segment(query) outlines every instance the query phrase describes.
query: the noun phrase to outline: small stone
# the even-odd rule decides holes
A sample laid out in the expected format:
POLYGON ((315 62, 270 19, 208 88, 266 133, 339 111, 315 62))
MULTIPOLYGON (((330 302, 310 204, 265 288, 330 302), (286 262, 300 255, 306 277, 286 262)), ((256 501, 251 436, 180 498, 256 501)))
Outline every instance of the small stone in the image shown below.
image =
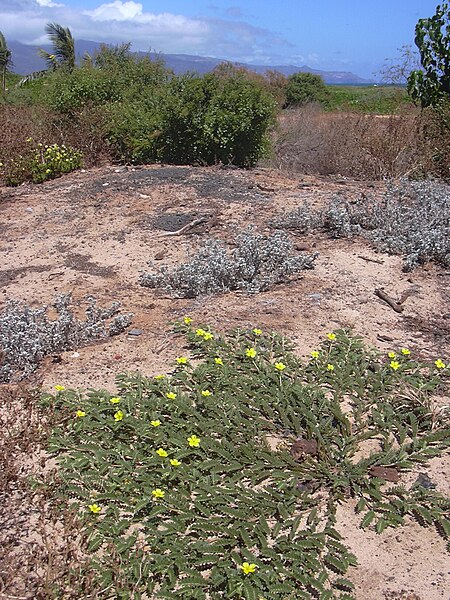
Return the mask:
POLYGON ((163 250, 155 254, 154 260, 158 261, 163 259, 165 257, 166 253, 167 252, 163 250))
POLYGON ((316 456, 318 452, 318 445, 316 440, 300 439, 293 443, 290 452, 291 456, 296 460, 301 460, 307 455, 316 456))
POLYGON ((435 489, 438 485, 432 481, 428 475, 424 472, 420 472, 416 480, 413 485, 413 487, 417 487, 420 486, 426 489, 435 489))
POLYGON ((398 482, 400 478, 399 473, 397 469, 392 467, 374 466, 369 469, 369 476, 376 477, 387 481, 394 482, 398 482))
POLYGON ((33 212, 33 208, 29 207, 28 207, 24 210, 28 213, 32 213, 33 212))
POLYGON ((130 336, 135 337, 142 335, 143 331, 142 329, 130 329, 128 332, 129 337, 130 336))
POLYGON ((309 244, 303 243, 299 243, 295 244, 295 250, 300 251, 306 251, 306 252, 310 250, 310 248, 309 244))
POLYGON ((116 354, 113 356, 114 360, 120 360, 122 359, 122 355, 120 354, 116 354))
POLYGON ((80 353, 76 352, 75 352, 70 356, 73 358, 78 358, 80 355, 80 353))

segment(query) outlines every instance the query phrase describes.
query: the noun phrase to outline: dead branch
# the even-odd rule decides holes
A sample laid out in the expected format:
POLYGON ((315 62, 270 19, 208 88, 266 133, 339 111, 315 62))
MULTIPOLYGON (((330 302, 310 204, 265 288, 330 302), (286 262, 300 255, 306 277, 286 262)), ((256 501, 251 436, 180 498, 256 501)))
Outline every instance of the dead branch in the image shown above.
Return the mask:
POLYGON ((379 264, 384 264, 384 260, 377 259, 366 257, 362 255, 358 255, 358 258, 362 259, 368 262, 371 262, 379 264))
POLYGON ((201 217, 189 223, 182 227, 178 230, 173 232, 171 231, 167 232, 163 232, 159 235, 164 236, 176 236, 181 235, 185 233, 189 230, 198 225, 207 221, 208 221, 209 217, 201 217))
POLYGON ((378 289, 375 289, 375 294, 381 299, 387 303, 395 312, 400 313, 403 311, 403 308, 400 303, 399 303, 395 300, 391 298, 381 289, 376 288, 378 289))

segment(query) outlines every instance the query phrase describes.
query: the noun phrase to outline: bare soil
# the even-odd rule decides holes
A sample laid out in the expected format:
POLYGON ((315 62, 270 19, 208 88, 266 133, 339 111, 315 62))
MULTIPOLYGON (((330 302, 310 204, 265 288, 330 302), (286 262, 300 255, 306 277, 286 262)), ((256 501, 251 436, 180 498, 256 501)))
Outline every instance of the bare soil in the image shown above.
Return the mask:
MULTIPOLYGON (((137 337, 125 333, 93 345, 47 358, 29 383, 51 390, 55 383, 75 388, 104 388, 114 392, 114 378, 118 372, 139 371, 151 376, 168 370, 172 360, 183 352, 183 340, 171 332, 170 323, 186 314, 219 330, 250 326, 276 330, 292 339, 300 356, 307 356, 331 329, 347 327, 384 352, 404 346, 423 359, 445 358, 450 342, 449 273, 430 263, 410 273, 402 272, 402 258, 378 253, 361 240, 331 240, 319 233, 293 237, 298 252, 319 252, 314 269, 258 295, 231 293, 193 299, 175 298, 139 285, 139 273, 149 270, 148 261, 171 266, 188 258, 209 235, 231 243, 236 233, 251 224, 264 234, 271 231, 270 222, 283 211, 306 201, 318 207, 337 194, 350 198, 383 193, 383 183, 362 183, 340 178, 288 176, 265 168, 246 172, 239 169, 154 166, 142 168, 110 167, 75 173, 39 186, 24 185, 16 189, 0 189, 0 311, 10 297, 34 305, 50 304, 57 294, 72 293, 74 304, 82 313, 84 297, 91 293, 102 306, 119 299, 124 312, 134 312, 133 328, 143 330, 137 337), (395 300, 410 292, 399 314, 374 293, 379 287, 395 300), (203 216, 206 220, 179 236, 166 235, 203 216)), ((351 506, 340 507, 341 530, 360 563, 348 576, 356 584, 358 600, 450 600, 450 564, 443 539, 438 534, 411 521, 401 530, 387 530, 382 535, 360 530, 351 506)), ((34 506, 21 487, 24 476, 50 468, 38 443, 31 462, 23 452, 4 460, 21 462, 14 475, 14 485, 0 486, 3 525, 0 532, 0 568, 0 598, 46 598, 45 593, 37 591, 37 564, 24 559, 31 551, 49 561, 48 543, 61 544, 64 537, 41 506, 34 506)), ((450 458, 443 456, 407 475, 413 483, 421 470, 427 473, 442 494, 450 494, 450 458)), ((71 556, 64 541, 66 559, 71 556)), ((9 396, 3 392, 5 407, 9 396)))

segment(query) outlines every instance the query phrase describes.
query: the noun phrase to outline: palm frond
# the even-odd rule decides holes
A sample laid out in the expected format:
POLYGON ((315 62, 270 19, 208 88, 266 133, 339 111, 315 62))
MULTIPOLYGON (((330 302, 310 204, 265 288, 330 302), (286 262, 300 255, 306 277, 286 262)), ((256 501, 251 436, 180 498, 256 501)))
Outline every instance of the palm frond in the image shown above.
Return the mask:
POLYGON ((65 28, 57 23, 48 23, 45 28, 45 31, 51 41, 53 48, 53 54, 60 66, 67 67, 70 71, 75 67, 75 55, 74 40, 69 28, 65 28))

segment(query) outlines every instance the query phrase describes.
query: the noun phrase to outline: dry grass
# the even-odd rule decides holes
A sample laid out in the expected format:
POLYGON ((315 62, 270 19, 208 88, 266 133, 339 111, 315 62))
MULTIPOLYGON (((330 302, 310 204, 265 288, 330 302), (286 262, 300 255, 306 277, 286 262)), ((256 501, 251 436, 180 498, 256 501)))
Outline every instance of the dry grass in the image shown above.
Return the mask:
POLYGON ((3 125, 0 129, 0 161, 6 164, 10 160, 27 153, 30 148, 30 138, 34 143, 66 145, 82 152, 84 164, 87 167, 103 164, 110 159, 109 149, 102 137, 101 116, 92 112, 81 113, 76 120, 63 119, 44 107, 34 106, 22 106, 18 107, 0 104, 0 121, 3 125))
POLYGON ((284 171, 327 175, 336 174, 357 179, 371 180, 432 175, 447 178, 449 169, 436 161, 436 147, 445 148, 450 134, 439 128, 441 138, 436 138, 438 124, 435 117, 411 110, 391 115, 370 115, 347 112, 324 113, 318 105, 310 105, 303 108, 284 111, 280 116, 277 130, 273 134, 274 153, 267 165, 284 171))

